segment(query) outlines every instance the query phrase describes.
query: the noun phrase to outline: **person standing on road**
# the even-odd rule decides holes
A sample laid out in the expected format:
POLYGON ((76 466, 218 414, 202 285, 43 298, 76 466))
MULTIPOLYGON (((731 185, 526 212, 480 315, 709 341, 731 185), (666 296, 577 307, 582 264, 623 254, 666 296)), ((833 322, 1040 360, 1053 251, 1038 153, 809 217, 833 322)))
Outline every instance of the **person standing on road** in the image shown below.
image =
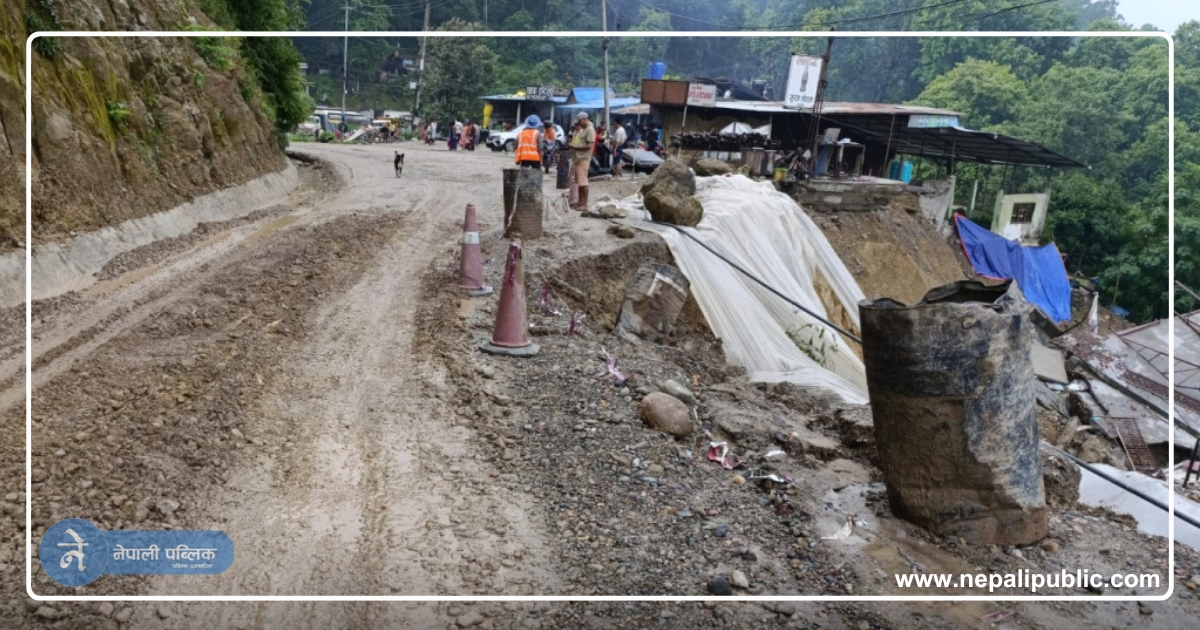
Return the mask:
POLYGON ((518 133, 515 155, 515 163, 522 168, 529 168, 540 169, 542 164, 541 141, 541 135, 539 131, 541 120, 537 115, 530 115, 525 122, 525 128, 518 133))
POLYGON ((553 122, 549 120, 543 122, 544 127, 542 144, 543 150, 543 160, 546 174, 548 174, 557 148, 557 134, 553 122))
POLYGON ((471 124, 468 119, 464 124, 459 127, 459 145, 464 150, 470 150, 470 134, 471 124))
POLYGON ((574 209, 584 211, 588 210, 588 172, 596 141, 596 131, 588 119, 588 114, 584 111, 577 113, 577 128, 569 145, 572 150, 573 170, 579 190, 579 203, 574 209))
POLYGON ((614 176, 618 179, 621 179, 623 163, 622 160, 623 152, 623 148, 627 140, 627 134, 620 120, 614 122, 615 127, 612 136, 612 148, 614 176))

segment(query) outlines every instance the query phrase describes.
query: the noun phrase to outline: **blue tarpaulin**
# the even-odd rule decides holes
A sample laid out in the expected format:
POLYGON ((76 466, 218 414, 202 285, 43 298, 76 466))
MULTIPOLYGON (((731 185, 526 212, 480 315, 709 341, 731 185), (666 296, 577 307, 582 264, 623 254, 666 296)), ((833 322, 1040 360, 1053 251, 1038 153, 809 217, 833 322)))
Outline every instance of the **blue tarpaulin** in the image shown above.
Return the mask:
POLYGON ((978 225, 961 215, 955 214, 959 236, 966 256, 975 272, 980 276, 1001 280, 1014 279, 1028 301, 1036 306, 1054 321, 1060 323, 1071 319, 1070 299, 1070 283, 1059 251, 1053 243, 1038 247, 1022 246, 1018 242, 1005 239, 978 225))

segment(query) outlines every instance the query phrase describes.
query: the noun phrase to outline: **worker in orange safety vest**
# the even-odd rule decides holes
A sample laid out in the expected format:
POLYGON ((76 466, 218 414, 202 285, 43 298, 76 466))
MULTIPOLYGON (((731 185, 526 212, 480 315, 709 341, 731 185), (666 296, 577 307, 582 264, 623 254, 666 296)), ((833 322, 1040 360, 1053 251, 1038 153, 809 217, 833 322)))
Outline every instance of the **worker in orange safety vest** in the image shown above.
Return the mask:
POLYGON ((541 119, 536 115, 530 115, 525 122, 525 128, 518 134, 515 155, 516 164, 520 167, 536 168, 540 169, 542 161, 541 144, 541 119))

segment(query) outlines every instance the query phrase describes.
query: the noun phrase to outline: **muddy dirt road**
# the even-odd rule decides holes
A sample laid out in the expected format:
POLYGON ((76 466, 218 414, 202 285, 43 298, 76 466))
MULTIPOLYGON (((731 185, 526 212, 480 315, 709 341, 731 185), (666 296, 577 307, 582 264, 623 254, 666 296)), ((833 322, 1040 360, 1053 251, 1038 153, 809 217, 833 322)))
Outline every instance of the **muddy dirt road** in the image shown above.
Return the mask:
MULTIPOLYGON (((165 252, 151 252, 132 271, 38 308, 34 342, 35 432, 35 525, 43 527, 69 511, 81 510, 109 526, 181 519, 171 508, 159 509, 160 496, 179 504, 189 528, 221 529, 237 542, 237 563, 219 578, 137 580, 137 591, 162 594, 331 595, 553 593, 556 585, 540 530, 529 520, 528 497, 494 487, 495 471, 471 454, 468 429, 455 423, 443 376, 428 359, 436 350, 414 320, 422 292, 421 278, 436 258, 459 241, 463 206, 497 197, 502 158, 488 153, 453 153, 410 147, 404 177, 393 177, 389 149, 314 145, 307 148, 334 166, 337 174, 310 175, 292 199, 259 218, 165 252), (237 419, 206 427, 210 441, 231 445, 238 456, 220 461, 222 484, 189 483, 172 488, 174 475, 201 468, 160 462, 155 490, 132 480, 103 479, 102 452, 86 453, 92 435, 134 437, 147 418, 122 414, 66 446, 97 466, 57 467, 52 460, 64 443, 58 413, 85 414, 116 367, 126 375, 113 380, 104 411, 135 411, 117 402, 142 394, 133 385, 162 368, 165 354, 181 356, 189 374, 211 368, 249 395, 236 411, 237 419), (261 308, 227 309, 209 296, 238 304, 246 300, 225 294, 231 283, 271 288, 261 308), (296 250, 348 250, 325 283, 296 250), (245 353, 217 348, 226 340, 241 344, 252 336, 273 347, 263 354, 252 339, 245 353), (81 476, 92 477, 86 488, 105 488, 70 507, 81 476), (316 293, 300 305, 287 303, 307 288, 316 293), (186 322, 183 336, 169 324, 178 317, 186 322), (336 194, 319 190, 340 179, 336 194)), ((339 606, 278 606, 223 608, 219 618, 195 617, 195 627, 226 626, 268 616, 278 628, 374 627, 404 607, 361 608, 350 618, 339 606)), ((136 411, 162 412, 163 420, 149 420, 150 431, 213 415, 221 401, 184 377, 183 389, 165 393, 166 407, 136 411)), ((18 361, 8 361, 0 401, 9 419, 19 420, 24 392, 18 361)), ((147 607, 130 620, 134 627, 192 627, 147 607)), ((203 436, 163 433, 151 436, 202 451, 203 436)))
MULTIPOLYGON (((618 340, 610 331, 627 284, 643 261, 670 262, 666 244, 647 233, 619 239, 606 221, 562 215, 548 219, 545 237, 525 244, 530 324, 543 349, 536 358, 506 361, 484 356, 475 347, 490 334, 496 298, 469 300, 454 287, 463 208, 470 201, 479 208, 485 277, 497 286, 502 272, 500 173, 511 159, 488 152, 455 153, 408 144, 404 177, 393 177, 390 146, 298 145, 319 159, 301 166, 302 187, 278 205, 120 256, 86 290, 34 303, 32 519, 35 537, 60 518, 85 517, 105 529, 214 529, 226 532, 237 546, 236 563, 218 577, 106 576, 78 590, 58 587, 35 564, 34 587, 41 594, 282 595, 706 595, 715 576, 735 576, 739 594, 902 595, 888 580, 915 558, 932 571, 969 572, 1076 567, 1166 570, 1165 544, 1103 514, 1064 506, 1051 521, 1052 547, 963 549, 895 519, 884 502, 867 408, 837 409, 792 389, 752 384, 725 360, 696 307, 686 308, 676 335, 663 345, 618 340), (700 424, 749 457, 781 446, 788 452, 768 465, 794 479, 786 488, 746 481, 703 458, 705 435, 675 441, 646 427, 638 417, 638 401, 669 378, 695 390, 700 424), (851 513, 868 523, 846 542, 828 542, 851 513), (611 350, 630 379, 620 384, 604 376, 604 354, 611 350), (566 332, 572 314, 586 314, 575 333, 566 332)), ((60 604, 0 598, 0 627, 140 629, 577 628, 989 628, 1127 627, 1151 616, 1156 627, 1189 627, 1200 599, 1184 592, 1172 603, 822 603, 509 603, 297 602, 60 604)), ((0 470, 10 489, 0 507, 0 585, 13 594, 24 590, 24 330, 0 318, 0 470)), ((632 193, 638 183, 597 181, 592 198, 632 193)), ((1177 547, 1177 579, 1200 573, 1200 560, 1177 547)))

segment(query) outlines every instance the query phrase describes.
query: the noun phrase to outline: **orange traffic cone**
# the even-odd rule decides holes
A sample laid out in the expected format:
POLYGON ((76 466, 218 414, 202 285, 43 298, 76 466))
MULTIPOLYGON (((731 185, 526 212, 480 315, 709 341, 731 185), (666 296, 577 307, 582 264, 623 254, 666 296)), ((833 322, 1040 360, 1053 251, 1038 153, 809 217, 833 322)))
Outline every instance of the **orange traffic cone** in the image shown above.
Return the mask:
POLYGON ((525 283, 521 244, 519 240, 514 240, 509 249, 492 340, 481 345, 482 350, 489 353, 513 356, 533 356, 540 350, 538 345, 532 342, 527 326, 526 312, 525 283))
POLYGON ((475 208, 474 204, 467 204, 463 230, 463 235, 460 265, 460 286, 469 296, 478 297, 490 295, 493 291, 492 287, 484 283, 481 256, 479 233, 475 208))

